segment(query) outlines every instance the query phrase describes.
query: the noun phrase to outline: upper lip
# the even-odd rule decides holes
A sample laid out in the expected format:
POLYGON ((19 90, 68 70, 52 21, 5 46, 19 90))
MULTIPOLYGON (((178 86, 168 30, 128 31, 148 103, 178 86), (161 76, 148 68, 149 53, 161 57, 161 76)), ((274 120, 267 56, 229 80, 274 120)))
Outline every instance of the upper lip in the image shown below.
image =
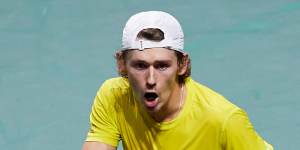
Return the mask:
POLYGON ((152 90, 150 91, 146 91, 143 93, 157 93, 157 92, 152 90))
POLYGON ((147 93, 155 93, 157 95, 159 94, 155 91, 146 91, 146 93, 145 91, 143 95, 145 95, 147 93))
POLYGON ((145 93, 158 93, 153 89, 147 89, 146 88, 145 93))

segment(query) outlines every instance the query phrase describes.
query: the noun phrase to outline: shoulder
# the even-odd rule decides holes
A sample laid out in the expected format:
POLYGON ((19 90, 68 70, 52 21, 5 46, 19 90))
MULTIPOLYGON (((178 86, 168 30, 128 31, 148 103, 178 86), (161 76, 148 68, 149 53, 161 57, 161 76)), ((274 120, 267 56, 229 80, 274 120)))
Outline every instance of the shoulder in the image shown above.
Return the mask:
POLYGON ((97 103, 101 103, 103 106, 107 105, 114 106, 111 104, 113 104, 120 101, 120 100, 124 99, 129 96, 130 90, 131 88, 127 79, 122 77, 114 77, 116 78, 111 78, 104 81, 100 88, 98 90, 95 98, 95 102, 97 103))
POLYGON ((228 100, 223 96, 217 92, 206 86, 198 82, 191 79, 190 78, 187 82, 188 89, 192 94, 193 92, 193 96, 192 100, 195 106, 196 106, 203 111, 201 112, 207 113, 213 120, 213 118, 217 120, 221 123, 225 122, 233 113, 240 109, 240 108, 228 100))
POLYGON ((241 108, 237 106, 215 91, 195 81, 191 80, 187 83, 190 92, 193 93, 192 101, 194 110, 201 112, 203 117, 201 121, 206 120, 217 130, 219 134, 220 142, 224 145, 228 147, 233 147, 239 149, 247 148, 252 149, 262 149, 266 147, 266 146, 270 147, 256 132, 248 117, 247 113, 241 108))
POLYGON ((116 78, 112 78, 105 80, 99 89, 97 93, 97 94, 109 96, 109 95, 122 94, 127 91, 130 90, 130 86, 128 81, 127 78, 119 77, 114 77, 116 78))
POLYGON ((198 82, 193 80, 194 79, 189 79, 188 84, 187 82, 188 90, 193 93, 194 99, 199 103, 200 103, 208 108, 222 110, 220 111, 225 111, 235 109, 239 107, 237 106, 228 100, 223 96, 217 92, 206 86, 198 82))
POLYGON ((114 77, 116 78, 111 78, 104 81, 104 82, 101 86, 100 90, 104 90, 119 89, 128 89, 129 87, 129 83, 127 79, 128 78, 120 77, 114 77))

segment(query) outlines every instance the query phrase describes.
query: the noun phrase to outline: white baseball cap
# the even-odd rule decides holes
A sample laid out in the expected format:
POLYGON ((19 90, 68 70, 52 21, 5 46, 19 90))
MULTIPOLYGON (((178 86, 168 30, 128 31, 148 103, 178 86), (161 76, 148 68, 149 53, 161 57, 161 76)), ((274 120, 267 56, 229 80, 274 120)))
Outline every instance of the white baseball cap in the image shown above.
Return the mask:
POLYGON ((143 50, 149 48, 167 48, 175 50, 184 53, 184 35, 181 26, 175 17, 165 12, 159 11, 147 11, 145 12, 141 12, 134 15, 130 17, 125 26, 123 31, 122 44, 122 50, 134 49, 143 50), (137 36, 140 31, 149 28, 156 28, 161 30, 164 34, 164 39, 160 41, 153 41, 145 39, 138 39, 137 36))

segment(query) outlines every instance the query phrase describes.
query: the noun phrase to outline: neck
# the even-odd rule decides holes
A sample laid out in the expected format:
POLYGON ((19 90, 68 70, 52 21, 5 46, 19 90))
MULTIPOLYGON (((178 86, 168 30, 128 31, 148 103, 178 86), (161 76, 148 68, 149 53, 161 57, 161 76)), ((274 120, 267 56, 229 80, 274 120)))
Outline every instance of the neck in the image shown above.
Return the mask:
POLYGON ((186 92, 184 84, 179 85, 178 83, 177 85, 174 89, 167 104, 161 110, 157 112, 150 113, 150 115, 155 121, 159 122, 170 121, 174 119, 179 114, 182 109, 183 105, 185 101, 185 94, 186 92))

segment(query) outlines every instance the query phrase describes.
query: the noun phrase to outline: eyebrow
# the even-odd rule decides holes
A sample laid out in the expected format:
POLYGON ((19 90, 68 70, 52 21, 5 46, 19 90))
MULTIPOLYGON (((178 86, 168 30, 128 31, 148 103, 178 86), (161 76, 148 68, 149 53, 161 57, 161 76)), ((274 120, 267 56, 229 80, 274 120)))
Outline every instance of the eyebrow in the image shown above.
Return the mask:
MULTIPOLYGON (((153 62, 154 64, 161 63, 170 63, 173 61, 168 59, 166 60, 156 60, 153 62)), ((139 59, 135 59, 130 62, 137 63, 150 63, 144 60, 139 59)))

